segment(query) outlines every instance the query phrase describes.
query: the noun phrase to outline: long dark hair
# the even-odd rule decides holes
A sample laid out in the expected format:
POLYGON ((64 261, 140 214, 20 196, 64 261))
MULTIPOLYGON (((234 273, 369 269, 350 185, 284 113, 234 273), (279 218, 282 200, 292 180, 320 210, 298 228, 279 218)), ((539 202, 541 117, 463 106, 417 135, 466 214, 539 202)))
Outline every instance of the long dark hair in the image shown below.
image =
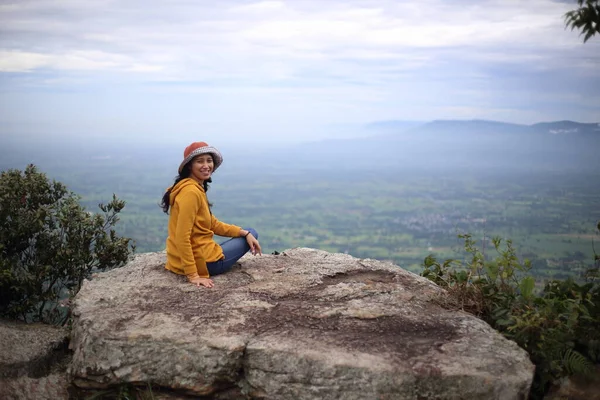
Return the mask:
MULTIPOLYGON (((178 183, 182 180, 188 178, 191 174, 191 161, 184 166, 179 174, 175 179, 173 185, 167 190, 163 196, 161 201, 160 206, 163 210, 167 215, 170 207, 170 196, 172 188, 178 183)), ((205 192, 207 192, 209 188, 208 182, 209 183, 213 182, 211 178, 203 181, 203 187, 205 192)), ((209 211, 212 205, 209 201, 209 211)))

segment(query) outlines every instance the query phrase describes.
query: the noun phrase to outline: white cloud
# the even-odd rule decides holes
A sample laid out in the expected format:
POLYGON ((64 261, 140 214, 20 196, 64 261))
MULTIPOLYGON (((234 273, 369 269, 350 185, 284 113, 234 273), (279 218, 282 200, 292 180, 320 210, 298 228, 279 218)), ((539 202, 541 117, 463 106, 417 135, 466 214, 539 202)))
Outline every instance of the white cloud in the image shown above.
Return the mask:
MULTIPOLYGON (((123 62, 114 58, 135 58, 137 63, 153 71, 160 71, 184 79, 217 71, 239 73, 248 65, 250 76, 258 70, 279 76, 284 64, 287 70, 301 70, 307 65, 337 68, 339 61, 411 58, 411 53, 424 50, 430 55, 417 54, 414 58, 431 61, 440 49, 457 52, 469 52, 481 58, 488 54, 493 60, 501 52, 509 56, 508 48, 529 48, 548 49, 576 43, 579 39, 570 32, 564 32, 561 17, 570 6, 548 0, 518 1, 509 0, 448 2, 443 0, 421 0, 417 2, 401 2, 382 0, 365 2, 268 1, 225 6, 221 3, 176 1, 167 3, 157 1, 142 3, 115 2, 41 1, 26 2, 24 6, 10 5, 0 9, 1 31, 0 48, 45 56, 53 54, 74 59, 73 66, 81 66, 81 70, 98 69, 112 70, 123 62), (81 55, 94 47, 108 55, 106 61, 81 55)), ((22 64, 27 71, 37 65, 30 61, 10 64, 13 69, 22 64)), ((51 67, 64 68, 64 63, 51 63, 51 67)), ((522 55, 524 63, 536 55, 522 55)), ((512 59, 519 57, 519 52, 511 54, 512 59)))
POLYGON ((50 57, 46 55, 20 51, 0 51, 0 72, 27 72, 48 65, 50 57))
MULTIPOLYGON (((600 92, 600 40, 594 38, 584 45, 577 33, 564 29, 563 14, 575 4, 549 0, 326 0, 251 1, 135 0, 27 0, 0 3, 0 78, 11 91, 39 86, 67 90, 87 87, 134 88, 140 97, 154 94, 190 96, 208 103, 215 119, 234 108, 253 110, 247 114, 264 115, 280 108, 281 117, 296 121, 311 119, 299 109, 306 107, 319 121, 334 122, 417 116, 421 119, 452 115, 461 116, 477 112, 476 116, 510 116, 513 109, 505 102, 514 92, 544 108, 544 96, 558 99, 561 92, 565 110, 582 109, 594 92, 600 92), (26 80, 17 73, 26 72, 26 80), (243 93, 243 102, 235 97, 243 93)), ((515 113, 523 118, 543 114, 532 111, 515 113)), ((173 111, 182 121, 190 119, 173 111)))
POLYGON ((137 63, 132 59, 123 55, 106 53, 101 51, 91 50, 78 50, 63 54, 46 54, 16 51, 0 51, 0 72, 30 72, 36 69, 45 68, 60 70, 84 71, 97 70, 114 70, 138 72, 154 72, 162 70, 161 66, 137 63))
POLYGON ((270 11, 276 11, 285 8, 285 3, 282 1, 259 1, 259 2, 241 5, 235 6, 230 9, 230 11, 244 14, 250 12, 262 13, 270 11))

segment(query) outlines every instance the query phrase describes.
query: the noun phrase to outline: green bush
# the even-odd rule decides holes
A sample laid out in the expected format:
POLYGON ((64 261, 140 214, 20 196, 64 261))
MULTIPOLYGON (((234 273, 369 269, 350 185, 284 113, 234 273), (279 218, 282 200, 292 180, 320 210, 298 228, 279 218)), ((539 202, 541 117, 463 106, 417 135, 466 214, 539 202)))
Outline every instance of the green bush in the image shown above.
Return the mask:
POLYGON ((118 237, 113 228, 118 221, 118 215, 126 203, 113 196, 111 203, 98 205, 102 213, 89 213, 79 202, 80 198, 59 182, 51 181, 32 164, 23 171, 15 170, 2 171, 0 177, 0 316, 32 322, 64 323, 69 315, 68 298, 79 291, 84 279, 91 277, 92 272, 106 270, 123 265, 134 249, 129 238, 118 237))
POLYGON ((579 7, 576 9, 568 12, 564 15, 566 28, 576 29, 580 31, 580 35, 584 35, 583 43, 587 42, 593 35, 600 33, 600 0, 577 0, 579 7))
POLYGON ((432 256, 428 256, 424 261, 421 275, 446 288, 450 295, 447 306, 460 308, 481 318, 528 352, 536 370, 530 398, 542 398, 552 384, 557 383, 560 378, 572 375, 587 375, 593 372, 593 364, 600 361, 600 283, 598 279, 599 257, 594 253, 595 266, 578 282, 572 279, 548 281, 543 288, 536 289, 535 280, 529 273, 531 266, 528 261, 521 263, 510 240, 492 239, 497 255, 492 261, 486 259, 469 234, 459 235, 464 241, 464 246, 469 258, 464 264, 451 259, 440 263, 432 256))

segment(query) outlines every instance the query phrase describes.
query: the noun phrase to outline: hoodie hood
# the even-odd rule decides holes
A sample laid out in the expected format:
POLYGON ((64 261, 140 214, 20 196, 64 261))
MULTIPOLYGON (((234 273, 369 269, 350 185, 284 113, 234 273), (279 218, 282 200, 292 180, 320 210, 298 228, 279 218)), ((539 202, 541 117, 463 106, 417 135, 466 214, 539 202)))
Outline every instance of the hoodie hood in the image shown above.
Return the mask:
POLYGON ((174 204, 176 196, 184 190, 193 187, 197 187, 200 191, 204 192, 203 188, 198 182, 191 178, 185 178, 167 190, 171 190, 170 195, 169 201, 171 206, 174 204))

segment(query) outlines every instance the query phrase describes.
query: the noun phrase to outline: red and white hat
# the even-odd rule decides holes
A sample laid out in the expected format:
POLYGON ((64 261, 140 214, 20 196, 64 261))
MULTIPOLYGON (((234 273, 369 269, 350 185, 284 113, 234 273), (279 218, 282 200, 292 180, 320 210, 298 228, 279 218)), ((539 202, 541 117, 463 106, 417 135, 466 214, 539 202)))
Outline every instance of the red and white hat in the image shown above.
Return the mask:
POLYGON ((181 173, 183 167, 195 157, 201 154, 211 154, 213 158, 214 167, 213 172, 222 164, 223 158, 220 152, 214 147, 210 146, 204 142, 194 142, 185 148, 184 153, 184 158, 179 167, 178 172, 181 173))

